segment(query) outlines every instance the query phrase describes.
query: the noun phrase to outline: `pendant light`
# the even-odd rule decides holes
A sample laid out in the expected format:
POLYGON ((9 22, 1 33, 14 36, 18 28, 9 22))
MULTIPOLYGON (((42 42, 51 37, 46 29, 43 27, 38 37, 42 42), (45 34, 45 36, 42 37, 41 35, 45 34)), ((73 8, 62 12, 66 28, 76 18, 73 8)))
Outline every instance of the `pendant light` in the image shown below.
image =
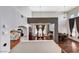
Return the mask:
POLYGON ((64 20, 66 17, 66 11, 65 13, 66 6, 64 6, 64 20))

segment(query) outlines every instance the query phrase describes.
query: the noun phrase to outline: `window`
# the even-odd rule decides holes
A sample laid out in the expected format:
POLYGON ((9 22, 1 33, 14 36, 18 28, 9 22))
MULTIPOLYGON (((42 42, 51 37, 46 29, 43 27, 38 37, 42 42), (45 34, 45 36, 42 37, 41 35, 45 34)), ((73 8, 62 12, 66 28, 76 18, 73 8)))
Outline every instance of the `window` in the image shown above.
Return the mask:
POLYGON ((70 17, 70 18, 74 18, 74 14, 73 13, 70 17))
POLYGON ((77 15, 78 17, 79 15, 79 11, 77 15))

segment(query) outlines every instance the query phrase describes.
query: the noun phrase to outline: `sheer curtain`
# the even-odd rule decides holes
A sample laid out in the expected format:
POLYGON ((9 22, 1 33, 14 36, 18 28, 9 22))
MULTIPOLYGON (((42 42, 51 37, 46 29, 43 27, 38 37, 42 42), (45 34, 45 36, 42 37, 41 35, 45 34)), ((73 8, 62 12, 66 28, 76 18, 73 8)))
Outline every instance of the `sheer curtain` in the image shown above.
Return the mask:
POLYGON ((76 37, 76 20, 74 20, 74 26, 72 32, 72 36, 75 37, 76 37))
POLYGON ((39 25, 39 29, 38 34, 39 37, 42 36, 42 25, 39 25))
POLYGON ((77 17, 76 20, 76 24, 78 35, 78 39, 79 37, 79 17, 77 17))
POLYGON ((43 31, 43 34, 46 35, 47 35, 47 25, 45 25, 45 27, 43 31))
POLYGON ((38 35, 37 34, 37 29, 35 25, 34 27, 34 36, 38 35))

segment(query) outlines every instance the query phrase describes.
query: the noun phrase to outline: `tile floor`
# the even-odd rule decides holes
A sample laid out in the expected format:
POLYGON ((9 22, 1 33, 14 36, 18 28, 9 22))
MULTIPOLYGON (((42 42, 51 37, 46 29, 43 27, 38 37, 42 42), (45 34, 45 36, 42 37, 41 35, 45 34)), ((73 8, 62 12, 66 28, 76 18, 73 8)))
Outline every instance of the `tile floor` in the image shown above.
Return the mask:
POLYGON ((10 50, 12 51, 9 52, 14 53, 61 53, 61 48, 52 40, 47 40, 45 41, 41 41, 33 42, 35 41, 27 42, 22 42, 17 45, 17 46, 10 50))

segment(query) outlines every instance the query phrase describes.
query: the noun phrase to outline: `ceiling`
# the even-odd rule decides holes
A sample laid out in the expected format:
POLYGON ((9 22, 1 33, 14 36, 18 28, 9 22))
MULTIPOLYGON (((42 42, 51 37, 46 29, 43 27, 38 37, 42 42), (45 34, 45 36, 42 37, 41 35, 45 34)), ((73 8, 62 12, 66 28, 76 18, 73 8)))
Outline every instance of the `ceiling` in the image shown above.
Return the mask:
POLYGON ((29 6, 30 9, 34 12, 67 12, 71 10, 77 6, 29 6))

